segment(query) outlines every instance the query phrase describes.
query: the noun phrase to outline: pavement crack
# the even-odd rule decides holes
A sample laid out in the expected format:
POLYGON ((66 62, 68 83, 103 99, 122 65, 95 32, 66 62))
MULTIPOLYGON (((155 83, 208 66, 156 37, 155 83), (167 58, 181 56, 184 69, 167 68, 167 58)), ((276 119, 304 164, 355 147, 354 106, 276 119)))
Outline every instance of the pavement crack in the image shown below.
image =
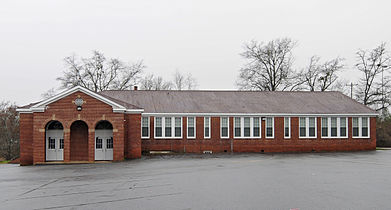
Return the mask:
POLYGON ((84 194, 94 193, 103 192, 101 191, 86 191, 88 192, 83 192, 67 193, 59 194, 47 195, 37 196, 25 197, 13 199, 14 200, 19 200, 32 199, 41 198, 50 197, 65 196, 69 195, 84 194))
POLYGON ((39 186, 23 193, 18 196, 22 196, 32 192, 39 189, 51 184, 56 182, 60 179, 56 179, 52 181, 39 186))
POLYGON ((130 200, 134 200, 148 198, 152 198, 166 196, 170 196, 182 194, 183 193, 180 192, 176 193, 158 194, 157 195, 145 196, 131 197, 127 198, 110 200, 104 201, 92 202, 76 204, 68 205, 57 206, 42 208, 37 208, 40 209, 57 209, 61 208, 78 207, 85 206, 89 205, 100 204, 117 202, 130 200))

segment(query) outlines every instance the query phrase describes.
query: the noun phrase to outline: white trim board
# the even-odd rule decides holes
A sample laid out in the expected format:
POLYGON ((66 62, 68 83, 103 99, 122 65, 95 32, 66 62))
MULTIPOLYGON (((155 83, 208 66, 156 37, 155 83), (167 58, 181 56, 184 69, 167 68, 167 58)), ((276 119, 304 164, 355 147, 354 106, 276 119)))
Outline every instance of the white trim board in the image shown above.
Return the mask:
POLYGON ((279 117, 277 116, 286 117, 297 117, 306 116, 311 117, 309 116, 320 117, 324 116, 349 117, 354 116, 371 117, 375 117, 379 115, 378 113, 365 113, 359 114, 355 113, 353 114, 349 113, 331 114, 326 114, 322 113, 316 114, 307 114, 287 113, 142 113, 143 116, 195 116, 199 117, 206 116, 214 116, 218 117, 223 116, 227 116, 231 117, 236 116, 260 116, 264 117, 268 116, 272 116, 279 117))

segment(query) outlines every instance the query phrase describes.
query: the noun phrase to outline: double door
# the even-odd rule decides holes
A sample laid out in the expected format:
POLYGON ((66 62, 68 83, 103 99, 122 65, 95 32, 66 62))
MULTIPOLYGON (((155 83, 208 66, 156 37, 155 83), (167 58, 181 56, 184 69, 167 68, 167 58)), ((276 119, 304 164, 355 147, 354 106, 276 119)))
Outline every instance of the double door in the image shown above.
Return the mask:
POLYGON ((101 129, 103 130, 95 130, 95 160, 113 160, 113 134, 112 130, 107 130, 101 129))
POLYGON ((63 135, 63 130, 48 130, 46 133, 46 161, 63 161, 64 140, 63 135))

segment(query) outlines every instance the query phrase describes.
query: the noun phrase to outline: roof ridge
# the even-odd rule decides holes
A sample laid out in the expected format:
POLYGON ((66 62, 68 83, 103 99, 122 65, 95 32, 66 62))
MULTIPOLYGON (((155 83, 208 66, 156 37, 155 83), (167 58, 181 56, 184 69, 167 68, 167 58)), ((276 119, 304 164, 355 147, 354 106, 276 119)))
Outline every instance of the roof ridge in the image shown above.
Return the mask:
POLYGON ((271 91, 253 90, 106 90, 99 92, 99 93, 115 91, 116 92, 137 92, 135 91, 142 92, 255 92, 274 93, 339 93, 344 94, 339 91, 271 91))

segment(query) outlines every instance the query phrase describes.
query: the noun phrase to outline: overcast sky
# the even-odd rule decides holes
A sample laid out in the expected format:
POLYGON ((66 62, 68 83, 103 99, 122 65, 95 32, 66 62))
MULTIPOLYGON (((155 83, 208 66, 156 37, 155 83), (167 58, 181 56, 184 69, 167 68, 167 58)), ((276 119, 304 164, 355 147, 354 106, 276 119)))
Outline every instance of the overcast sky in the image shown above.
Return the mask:
POLYGON ((54 79, 62 75, 64 68, 63 58, 73 53, 86 57, 91 55, 91 51, 95 49, 101 51, 108 57, 113 57, 130 62, 142 59, 147 67, 146 72, 163 76, 168 80, 176 70, 192 73, 199 83, 199 89, 234 89, 239 70, 245 61, 238 55, 243 49, 243 43, 253 40, 266 42, 276 38, 289 37, 299 42, 295 50, 295 68, 300 68, 306 64, 312 55, 318 55, 327 60, 339 56, 346 58, 347 67, 341 75, 349 80, 357 79, 357 73, 352 70, 355 60, 354 55, 358 48, 371 49, 383 42, 388 42, 388 50, 391 46, 391 2, 386 0, 382 1, 371 0, 308 0, 304 1, 280 0, 261 1, 257 0, 223 1, 201 0, 188 1, 184 0, 170 1, 131 1, 65 0, 30 1, 4 0, 0 2, 0 101, 7 100, 15 102, 20 105, 41 100, 41 94, 54 87, 59 87, 59 82, 54 79))

